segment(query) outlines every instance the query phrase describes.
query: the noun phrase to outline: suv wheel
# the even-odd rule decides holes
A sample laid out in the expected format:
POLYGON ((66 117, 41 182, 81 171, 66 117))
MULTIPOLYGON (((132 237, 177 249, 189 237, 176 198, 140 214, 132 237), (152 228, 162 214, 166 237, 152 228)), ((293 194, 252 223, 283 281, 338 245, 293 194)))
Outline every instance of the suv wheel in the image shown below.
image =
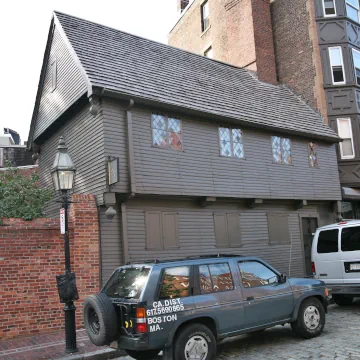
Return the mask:
POLYGON ((300 336, 306 338, 312 338, 318 336, 322 333, 325 323, 325 311, 323 306, 320 301, 316 298, 310 298, 306 299, 301 303, 298 315, 297 320, 291 324, 293 331, 300 336))
POLYGON ((160 350, 156 349, 148 349, 150 350, 143 351, 129 350, 125 350, 126 353, 131 357, 137 360, 149 360, 153 359, 159 354, 160 350))
POLYGON ((343 295, 333 295, 334 300, 337 305, 342 306, 348 306, 352 304, 353 302, 353 298, 355 297, 343 295))
POLYGON ((85 299, 83 311, 85 328, 90 339, 97 346, 109 345, 115 338, 117 331, 117 315, 114 306, 108 296, 100 292, 99 294, 90 296, 85 299))
POLYGON ((174 360, 188 360, 193 359, 210 360, 214 360, 216 356, 216 340, 214 335, 212 331, 206 326, 201 324, 195 323, 182 328, 175 341, 174 350, 174 360))

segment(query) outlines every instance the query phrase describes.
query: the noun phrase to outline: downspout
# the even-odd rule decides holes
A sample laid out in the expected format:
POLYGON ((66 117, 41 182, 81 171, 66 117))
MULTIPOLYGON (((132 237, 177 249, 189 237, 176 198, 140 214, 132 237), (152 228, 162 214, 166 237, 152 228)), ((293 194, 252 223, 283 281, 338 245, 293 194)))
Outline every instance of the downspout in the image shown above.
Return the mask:
POLYGON ((133 132, 132 112, 131 111, 135 104, 133 99, 130 99, 128 107, 126 109, 127 131, 127 139, 128 161, 128 172, 129 190, 128 199, 133 198, 136 194, 136 181, 135 176, 134 155, 133 132))

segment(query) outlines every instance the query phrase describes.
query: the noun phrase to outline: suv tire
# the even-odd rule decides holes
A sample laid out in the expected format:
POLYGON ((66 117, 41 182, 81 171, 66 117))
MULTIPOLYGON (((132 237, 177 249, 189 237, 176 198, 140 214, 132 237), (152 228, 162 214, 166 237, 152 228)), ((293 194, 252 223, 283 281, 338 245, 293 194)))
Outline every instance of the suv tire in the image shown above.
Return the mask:
POLYGON ((312 297, 304 300, 301 304, 299 310, 297 319, 295 322, 291 323, 292 329, 296 334, 307 339, 319 336, 322 332, 324 328, 325 322, 325 311, 323 306, 321 302, 316 298, 312 297))
POLYGON ((151 360, 153 359, 159 354, 160 350, 158 349, 151 349, 142 351, 130 350, 125 350, 126 353, 131 357, 137 360, 151 360))
POLYGON ((114 340, 117 333, 117 324, 118 318, 114 306, 108 296, 100 292, 99 294, 90 296, 85 299, 83 312, 84 320, 84 326, 91 341, 98 346, 109 345, 114 340))
POLYGON ((202 360, 214 360, 216 356, 217 345, 215 337, 212 331, 206 326, 198 323, 194 323, 182 328, 176 338, 174 346, 174 360, 189 360, 191 351, 197 353, 201 352, 206 355, 202 360), (198 346, 195 349, 194 345, 198 346), (187 353, 188 355, 184 354, 187 353))
POLYGON ((342 295, 333 295, 334 300, 337 305, 342 306, 350 306, 353 302, 354 297, 350 296, 342 295))

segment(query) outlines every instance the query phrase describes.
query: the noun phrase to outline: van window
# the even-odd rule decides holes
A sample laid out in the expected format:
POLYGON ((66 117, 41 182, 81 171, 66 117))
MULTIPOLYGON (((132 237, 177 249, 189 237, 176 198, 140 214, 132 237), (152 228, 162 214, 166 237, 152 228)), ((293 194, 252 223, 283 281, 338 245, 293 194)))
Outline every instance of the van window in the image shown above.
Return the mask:
POLYGON ((182 267, 177 267, 169 268, 165 269, 162 281, 160 293, 159 299, 164 299, 181 298, 189 296, 189 291, 190 269, 187 265, 182 267))
POLYGON ((348 228, 344 228, 342 229, 341 238, 341 250, 345 252, 354 251, 360 251, 360 227, 350 227, 348 228))
POLYGON ((325 230, 320 232, 318 238, 317 251, 319 254, 324 253, 334 253, 338 252, 338 234, 339 230, 337 229, 333 229, 335 230, 325 230))

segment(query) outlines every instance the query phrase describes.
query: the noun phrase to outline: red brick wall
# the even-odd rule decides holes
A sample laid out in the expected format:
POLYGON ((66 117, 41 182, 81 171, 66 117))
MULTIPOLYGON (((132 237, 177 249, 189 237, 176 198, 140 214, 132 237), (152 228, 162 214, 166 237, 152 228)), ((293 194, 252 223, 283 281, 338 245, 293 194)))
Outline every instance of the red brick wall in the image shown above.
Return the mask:
MULTIPOLYGON (((55 275, 64 274, 64 246, 63 237, 60 232, 58 219, 39 219, 29 222, 18 219, 4 219, 4 225, 0 227, 0 339, 57 330, 63 327, 63 304, 60 304, 56 285, 55 275)), ((80 300, 76 301, 77 313, 77 326, 80 327, 82 323, 82 304, 85 297, 99 290, 100 279, 99 274, 99 241, 98 214, 94 195, 74 195, 69 225, 71 241, 72 269, 76 274, 80 300)))

